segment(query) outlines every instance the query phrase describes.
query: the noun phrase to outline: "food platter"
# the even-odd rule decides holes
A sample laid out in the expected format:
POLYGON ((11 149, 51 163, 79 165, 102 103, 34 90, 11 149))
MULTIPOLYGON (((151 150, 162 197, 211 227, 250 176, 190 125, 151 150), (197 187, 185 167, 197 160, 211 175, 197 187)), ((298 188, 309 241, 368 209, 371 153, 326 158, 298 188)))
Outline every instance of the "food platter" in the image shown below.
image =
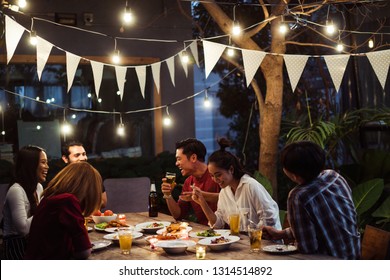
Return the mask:
POLYGON ((196 244, 194 241, 190 240, 171 240, 169 241, 159 241, 155 243, 154 244, 155 247, 158 247, 163 248, 166 253, 173 254, 183 253, 189 247, 195 246, 196 244))
POLYGON ((182 232, 183 230, 188 233, 188 232, 192 230, 192 227, 186 226, 188 227, 183 228, 179 231, 174 231, 176 232, 172 233, 166 231, 166 227, 163 228, 156 231, 157 234, 162 235, 172 235, 179 236, 184 233, 182 232))
POLYGON ((141 230, 146 233, 154 233, 158 230, 168 226, 172 223, 171 222, 161 221, 158 222, 154 221, 148 221, 150 222, 146 222, 138 224, 135 226, 135 230, 141 230))
POLYGON ((287 254, 292 253, 297 251, 297 247, 293 245, 285 245, 275 244, 277 245, 272 245, 266 246, 262 248, 263 251, 272 254, 287 254))
POLYGON ((219 251, 228 249, 230 246, 232 244, 240 240, 241 239, 237 236, 230 235, 226 237, 211 237, 201 239, 198 243, 198 244, 208 246, 211 250, 215 251, 219 251), (221 243, 213 243, 215 242, 219 239, 220 239, 223 238, 228 241, 221 243))
MULTIPOLYGON (((118 234, 116 231, 115 233, 107 234, 103 236, 104 239, 112 241, 119 242, 119 239, 118 234)), ((139 238, 142 237, 143 234, 142 233, 137 231, 133 231, 132 234, 132 239, 134 240, 139 238)))
POLYGON ((112 243, 111 241, 105 240, 99 240, 91 242, 92 246, 92 251, 97 251, 105 248, 111 245, 112 243))
POLYGON ((189 234, 190 237, 195 238, 201 239, 205 238, 216 237, 222 236, 226 237, 230 235, 230 230, 218 229, 213 231, 218 235, 210 236, 204 236, 202 235, 206 233, 206 229, 205 231, 191 231, 189 234))

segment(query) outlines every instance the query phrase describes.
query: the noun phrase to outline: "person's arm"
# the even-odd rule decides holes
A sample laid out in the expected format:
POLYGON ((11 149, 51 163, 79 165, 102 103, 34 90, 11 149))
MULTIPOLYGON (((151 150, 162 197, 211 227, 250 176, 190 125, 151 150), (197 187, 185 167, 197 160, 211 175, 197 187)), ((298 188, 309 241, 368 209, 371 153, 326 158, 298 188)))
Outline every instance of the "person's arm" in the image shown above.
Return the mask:
POLYGON ((195 187, 193 191, 192 199, 201 206, 202 209, 208 220, 210 225, 214 225, 216 223, 217 219, 217 217, 213 211, 208 204, 204 196, 203 197, 203 192, 197 187, 195 187))
POLYGON ((201 191, 201 192, 203 196, 207 202, 216 203, 218 202, 219 193, 207 192, 201 191))
POLYGON ((11 187, 8 192, 7 198, 10 210, 12 213, 12 222, 19 234, 23 235, 27 235, 29 232, 32 220, 32 216, 27 218, 27 214, 25 206, 25 202, 24 197, 25 193, 22 187, 11 187))
POLYGON ((285 240, 289 239, 293 239, 293 234, 292 236, 291 228, 287 228, 282 230, 279 230, 271 226, 264 226, 263 229, 264 238, 266 239, 277 240, 281 240, 281 239, 285 240))

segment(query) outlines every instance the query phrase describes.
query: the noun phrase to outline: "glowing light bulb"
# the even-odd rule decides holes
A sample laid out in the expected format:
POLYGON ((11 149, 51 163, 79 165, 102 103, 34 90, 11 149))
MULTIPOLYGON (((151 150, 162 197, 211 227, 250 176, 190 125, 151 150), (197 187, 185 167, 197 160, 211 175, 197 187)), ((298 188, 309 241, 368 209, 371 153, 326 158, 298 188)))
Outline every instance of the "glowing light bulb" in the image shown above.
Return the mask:
POLYGON ((235 54, 235 53, 234 49, 230 48, 227 49, 227 54, 229 57, 233 57, 235 54))
POLYGON ((37 95, 36 100, 39 101, 40 99, 39 95, 38 97, 37 95))
POLYGON ((62 133, 66 135, 70 134, 72 130, 71 124, 70 126, 69 124, 65 122, 65 124, 64 122, 61 128, 62 133))
POLYGON ((5 135, 5 131, 4 130, 0 133, 4 136, 5 135))
POLYGON ((118 126, 117 130, 117 134, 120 136, 124 136, 125 135, 125 131, 124 124, 122 123, 118 126))
POLYGON ((121 94, 119 90, 118 90, 116 94, 119 95, 121 94))
POLYGON ((51 102, 54 103, 55 102, 55 98, 51 98, 51 102))
POLYGON ((368 46, 369 48, 373 48, 374 46, 374 42, 371 38, 368 42, 368 46))
POLYGON ((92 96, 91 92, 90 94, 89 92, 87 95, 88 98, 91 98, 92 96))
POLYGON ((326 26, 326 33, 330 35, 335 33, 336 29, 335 25, 332 22, 328 23, 327 21, 326 26))
POLYGON ((48 99, 47 98, 46 103, 50 104, 52 102, 50 101, 52 100, 48 99))
POLYGON ((19 0, 18 2, 18 6, 21 8, 25 8, 27 5, 27 1, 25 0, 19 0))
POLYGON ((286 34, 288 30, 288 28, 287 24, 283 23, 281 23, 279 27, 279 32, 282 34, 286 34))
POLYGON ((41 130, 41 126, 39 125, 37 125, 36 128, 37 130, 41 130))
POLYGON ((37 36, 35 31, 31 31, 30 38, 30 44, 34 46, 37 45, 37 36))
POLYGON ((169 126, 167 127, 171 126, 172 122, 171 118, 168 116, 166 116, 163 120, 164 127, 165 126, 169 126))
POLYGON ((76 119, 77 115, 76 117, 76 114, 72 114, 71 118, 74 119, 76 119))
POLYGON ((134 18, 132 13, 130 9, 127 7, 126 6, 125 11, 123 15, 123 22, 127 24, 131 23, 132 21, 133 23, 134 18))
POLYGON ((102 99, 100 98, 99 97, 97 101, 100 103, 102 102, 102 99))
POLYGON ((344 47, 342 43, 340 42, 339 42, 336 47, 337 51, 341 52, 342 50, 343 52, 344 47))
POLYGON ((210 108, 212 104, 209 98, 206 96, 204 100, 204 107, 206 108, 210 108))
POLYGON ((235 37, 236 36, 240 35, 242 31, 240 25, 239 26, 238 22, 234 22, 233 25, 232 29, 232 33, 235 37))
POLYGON ((183 63, 187 64, 189 61, 189 57, 187 51, 183 51, 182 53, 181 60, 183 63))
POLYGON ((118 64, 120 63, 120 59, 119 50, 115 50, 113 55, 112 57, 112 61, 114 64, 118 64))

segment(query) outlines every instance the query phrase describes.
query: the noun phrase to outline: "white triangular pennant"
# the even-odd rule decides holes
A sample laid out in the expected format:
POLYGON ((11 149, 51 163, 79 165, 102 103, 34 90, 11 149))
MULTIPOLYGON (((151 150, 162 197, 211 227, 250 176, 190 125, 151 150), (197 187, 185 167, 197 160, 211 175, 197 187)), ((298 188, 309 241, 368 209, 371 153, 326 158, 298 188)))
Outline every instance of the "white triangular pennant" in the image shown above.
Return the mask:
POLYGON ((219 59, 226 47, 225 45, 211 42, 207 41, 203 41, 204 54, 205 62, 205 73, 206 79, 211 72, 215 65, 218 61, 219 59))
POLYGON ((95 91, 97 98, 99 98, 99 92, 102 79, 103 73, 104 64, 99 62, 94 61, 90 61, 92 69, 94 79, 95 91))
POLYGON ((248 87, 257 71, 264 58, 266 54, 265 52, 253 50, 242 49, 243 64, 244 66, 246 81, 247 87, 248 87))
POLYGON ((334 85, 336 90, 338 93, 345 71, 350 55, 325 55, 324 58, 329 72, 334 85))
POLYGON ((37 55, 37 67, 38 79, 40 80, 46 63, 49 57, 51 50, 53 46, 51 43, 45 40, 38 36, 37 37, 37 43, 36 47, 37 55))
POLYGON ((115 66, 116 75, 118 88, 120 93, 120 97, 122 101, 123 98, 124 92, 124 85, 126 81, 126 77, 127 67, 119 66, 115 66))
POLYGON ((183 52, 179 52, 179 55, 180 61, 184 70, 186 77, 188 77, 188 63, 184 62, 183 61, 183 52))
POLYGON ((145 93, 146 75, 146 66, 136 66, 135 69, 137 74, 140 87, 143 98, 145 99, 145 93))
POLYGON ((197 45, 197 41, 195 41, 191 43, 189 47, 190 47, 191 52, 198 67, 199 67, 199 58, 197 45))
POLYGON ((309 56, 301 55, 284 55, 284 58, 286 66, 287 71, 289 76, 290 82, 293 92, 294 92, 298 82, 306 65, 309 56))
POLYGON ((159 62, 151 65, 153 78, 158 94, 160 91, 160 76, 161 62, 159 62))
POLYGON ((72 85, 77 68, 81 57, 78 56, 68 52, 66 52, 66 61, 67 79, 68 84, 67 91, 68 93, 72 85))
POLYGON ((386 80, 388 74, 390 62, 390 50, 382 50, 384 51, 379 51, 367 53, 366 54, 372 66, 381 85, 384 91, 385 88, 386 80))
POLYGON ((21 25, 16 22, 16 21, 12 20, 9 16, 5 15, 6 20, 5 25, 6 29, 5 32, 6 39, 7 59, 7 64, 8 64, 13 56, 17 46, 25 30, 25 28, 21 25))
POLYGON ((175 73, 174 60, 174 56, 171 57, 166 60, 166 61, 170 75, 171 79, 173 85, 175 86, 175 73))

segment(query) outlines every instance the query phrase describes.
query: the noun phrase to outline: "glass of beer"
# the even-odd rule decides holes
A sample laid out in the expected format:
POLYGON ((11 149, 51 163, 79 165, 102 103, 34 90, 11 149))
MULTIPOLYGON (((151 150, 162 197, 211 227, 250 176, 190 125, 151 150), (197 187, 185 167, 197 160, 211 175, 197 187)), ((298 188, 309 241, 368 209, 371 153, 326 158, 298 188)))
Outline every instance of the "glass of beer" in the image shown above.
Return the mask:
POLYGON ((240 214, 236 213, 229 215, 229 219, 230 231, 231 235, 239 235, 240 225, 240 214))
POLYGON ((261 248, 262 231, 263 227, 263 223, 261 220, 258 224, 250 223, 248 226, 248 234, 250 242, 250 252, 259 252, 261 248))
MULTIPOLYGON (((177 173, 170 172, 166 172, 166 182, 170 184, 171 186, 171 192, 172 192, 175 186, 176 174, 177 173)), ((168 196, 164 194, 163 198, 168 198, 168 196)))
POLYGON ((124 255, 130 254, 130 250, 132 245, 132 231, 131 231, 127 229, 119 229, 118 233, 119 241, 120 248, 122 252, 122 254, 126 254, 124 255))

